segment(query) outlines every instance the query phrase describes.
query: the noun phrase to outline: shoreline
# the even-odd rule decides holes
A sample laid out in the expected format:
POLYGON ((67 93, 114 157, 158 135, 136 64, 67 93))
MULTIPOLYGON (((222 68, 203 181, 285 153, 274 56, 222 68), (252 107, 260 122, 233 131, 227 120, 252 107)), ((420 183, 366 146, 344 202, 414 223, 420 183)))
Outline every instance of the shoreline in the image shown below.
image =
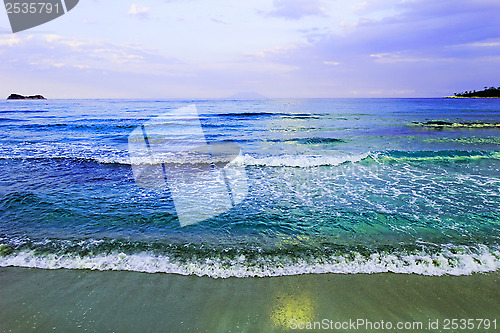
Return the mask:
POLYGON ((379 273, 375 274, 322 274, 257 278, 234 278, 220 279, 159 273, 154 274, 122 271, 58 270, 46 270, 33 268, 3 267, 0 271, 0 329, 4 331, 23 332, 35 328, 41 331, 68 332, 87 330, 93 332, 152 332, 167 331, 180 332, 197 331, 220 332, 274 332, 293 331, 288 328, 292 319, 304 322, 328 319, 334 321, 347 321, 361 318, 375 322, 386 321, 395 322, 420 321, 425 326, 428 322, 450 318, 483 318, 495 319, 500 293, 498 286, 500 272, 482 273, 465 276, 424 276, 412 274, 379 273))

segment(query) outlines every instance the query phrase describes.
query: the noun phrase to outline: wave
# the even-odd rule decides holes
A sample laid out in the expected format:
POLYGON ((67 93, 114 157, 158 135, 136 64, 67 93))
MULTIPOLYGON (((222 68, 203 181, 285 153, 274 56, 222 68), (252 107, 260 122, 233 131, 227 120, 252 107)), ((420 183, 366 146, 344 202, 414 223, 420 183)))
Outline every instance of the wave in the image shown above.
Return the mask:
MULTIPOLYGON (((314 137, 311 137, 307 138, 298 138, 282 140, 275 140, 278 142, 296 143, 306 145, 318 145, 322 144, 323 145, 339 143, 344 143, 345 141, 341 139, 336 138, 314 137)), ((270 141, 272 140, 267 140, 270 141)))
POLYGON ((239 163, 251 166, 286 167, 305 167, 328 166, 336 166, 347 163, 374 162, 379 164, 390 162, 407 162, 458 161, 468 161, 483 159, 500 159, 500 151, 465 151, 447 150, 445 151, 401 151, 369 152, 355 155, 337 156, 311 155, 286 155, 262 157, 257 157, 245 155, 241 158, 236 159, 234 163, 239 163))
POLYGON ((2 117, 4 118, 0 118, 0 123, 11 122, 19 122, 24 121, 24 122, 27 120, 21 120, 12 118, 8 118, 2 117))
POLYGON ((284 117, 282 118, 299 119, 320 119, 321 115, 317 114, 286 114, 282 116, 284 117))
MULTIPOLYGON (((137 126, 133 124, 115 124, 93 123, 55 123, 51 124, 25 124, 19 125, 20 128, 25 130, 27 129, 50 130, 54 129, 75 130, 86 129, 91 130, 114 131, 118 129, 135 129, 137 126)), ((25 120, 12 119, 12 121, 20 122, 25 120)))
POLYGON ((436 143, 449 143, 473 145, 489 144, 496 145, 500 145, 500 136, 488 136, 486 137, 472 137, 450 138, 446 137, 442 138, 434 138, 424 139, 423 142, 436 143))
POLYGON ((489 248, 485 245, 469 246, 445 246, 436 251, 423 250, 409 251, 381 251, 368 254, 356 251, 323 255, 316 253, 294 251, 289 249, 264 253, 260 251, 227 251, 223 250, 218 253, 214 250, 205 253, 200 249, 191 252, 189 245, 185 245, 185 252, 181 255, 177 253, 166 253, 158 254, 153 251, 144 251, 128 253, 118 249, 109 249, 100 253, 89 252, 85 254, 71 253, 45 252, 34 249, 12 250, 7 244, 0 244, 0 267, 14 266, 47 269, 84 269, 104 271, 114 270, 204 276, 215 278, 244 277, 263 277, 326 273, 355 274, 362 273, 367 274, 388 272, 403 274, 414 274, 438 276, 445 275, 469 275, 475 273, 497 271, 500 267, 500 248, 489 248))
POLYGON ((380 163, 387 162, 423 162, 442 161, 446 162, 461 161, 469 161, 487 159, 500 159, 500 151, 467 151, 446 150, 442 151, 394 151, 372 154, 371 157, 376 161, 380 163))
POLYGON ((51 111, 46 110, 0 110, 0 114, 24 114, 43 113, 47 113, 51 111))
POLYGON ((500 128, 500 123, 492 122, 455 122, 439 120, 432 120, 425 122, 413 122, 412 125, 417 126, 429 128, 440 129, 465 128, 500 128))
MULTIPOLYGON (((239 156, 231 162, 235 165, 273 167, 292 167, 305 168, 323 166, 336 166, 348 163, 358 163, 362 162, 383 164, 384 163, 401 163, 416 162, 420 163, 431 162, 460 162, 490 159, 496 160, 500 159, 500 151, 466 151, 452 150, 430 151, 395 151, 369 152, 357 154, 333 155, 278 155, 268 156, 244 154, 239 156)), ((65 160, 84 161, 101 164, 114 165, 132 165, 127 152, 118 150, 106 150, 95 147, 68 147, 64 150, 57 147, 49 147, 44 151, 43 147, 36 146, 30 149, 12 149, 0 147, 0 160, 65 160)), ((180 164, 206 164, 228 162, 224 160, 220 161, 213 156, 211 161, 203 161, 185 152, 181 154, 173 153, 166 153, 155 157, 155 164, 162 163, 175 165, 180 164)), ((322 142, 323 138, 312 138, 310 139, 291 139, 313 145, 315 141, 322 142)), ((139 158, 134 159, 134 164, 145 165, 151 164, 150 157, 145 157, 143 161, 139 158)), ((326 143, 333 143, 340 139, 325 138, 326 143)))
MULTIPOLYGON (((215 114, 215 116, 221 117, 240 118, 264 117, 279 117, 291 119, 319 119, 320 115, 316 114, 300 113, 291 113, 269 112, 239 112, 237 113, 223 113, 215 114)), ((212 117, 213 115, 201 115, 207 117, 212 117)))
POLYGON ((351 162, 355 163, 363 160, 369 157, 371 153, 366 153, 362 154, 349 156, 333 156, 311 155, 286 155, 263 157, 256 157, 248 155, 236 158, 233 163, 251 166, 284 167, 300 167, 305 168, 305 167, 328 166, 335 166, 351 162))
MULTIPOLYGON (((215 114, 215 116, 222 117, 265 117, 282 116, 286 114, 282 113, 264 112, 263 112, 235 112, 231 113, 223 113, 215 114)), ((202 116, 209 117, 214 115, 207 115, 203 114, 202 116)))

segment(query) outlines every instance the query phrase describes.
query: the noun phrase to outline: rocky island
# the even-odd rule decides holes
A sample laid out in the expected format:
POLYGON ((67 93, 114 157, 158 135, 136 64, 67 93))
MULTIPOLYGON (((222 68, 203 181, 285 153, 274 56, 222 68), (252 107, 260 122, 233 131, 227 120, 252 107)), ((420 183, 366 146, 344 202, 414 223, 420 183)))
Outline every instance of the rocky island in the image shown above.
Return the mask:
POLYGON ((47 99, 41 95, 25 96, 17 94, 12 94, 6 99, 47 99))
POLYGON ((497 88, 493 87, 484 87, 484 90, 479 91, 473 90, 475 91, 466 91, 462 93, 454 93, 454 96, 444 97, 447 98, 500 98, 500 87, 497 88))

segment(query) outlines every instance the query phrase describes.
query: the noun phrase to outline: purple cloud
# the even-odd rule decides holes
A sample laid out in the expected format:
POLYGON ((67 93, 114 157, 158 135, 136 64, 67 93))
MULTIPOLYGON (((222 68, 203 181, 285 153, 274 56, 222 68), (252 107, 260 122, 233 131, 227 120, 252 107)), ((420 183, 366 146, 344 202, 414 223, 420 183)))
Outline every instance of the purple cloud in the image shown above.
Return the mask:
POLYGON ((150 8, 146 7, 140 5, 132 4, 130 10, 129 8, 128 15, 129 15, 137 17, 144 18, 148 17, 150 10, 150 8))
POLYGON ((306 16, 324 15, 324 9, 321 4, 321 0, 274 0, 275 9, 267 13, 267 15, 277 17, 281 17, 286 19, 295 20, 299 19, 306 16))
MULTIPOLYGON (((500 2, 496 0, 415 0, 392 3, 392 15, 379 19, 361 19, 353 25, 344 25, 341 32, 310 28, 300 31, 307 41, 275 46, 268 50, 237 56, 228 56, 222 60, 197 61, 188 59, 184 62, 165 56, 158 52, 133 45, 49 35, 41 36, 0 36, 0 72, 9 82, 2 94, 8 94, 18 80, 19 87, 34 85, 54 86, 53 91, 61 91, 60 97, 104 97, 219 97, 228 96, 238 91, 257 91, 269 97, 437 97, 461 91, 499 85, 500 69, 500 21, 496 17, 500 10, 500 2)), ((308 2, 312 9, 300 1, 281 1, 275 1, 276 11, 283 17, 295 19, 321 12, 319 2, 308 2)), ((368 1, 369 7, 359 9, 372 13, 389 0, 368 1)))
POLYGON ((295 81, 302 81, 309 87, 317 85, 316 91, 327 96, 329 88, 332 95, 345 96, 368 95, 372 94, 380 96, 438 96, 462 89, 468 89, 485 85, 498 85, 497 80, 500 75, 500 21, 496 18, 500 10, 500 2, 488 0, 437 1, 429 0, 419 0, 398 4, 399 13, 377 21, 360 20, 357 24, 345 27, 343 33, 311 33, 308 43, 292 48, 269 52, 256 57, 262 60, 283 64, 297 68, 293 74, 295 81))

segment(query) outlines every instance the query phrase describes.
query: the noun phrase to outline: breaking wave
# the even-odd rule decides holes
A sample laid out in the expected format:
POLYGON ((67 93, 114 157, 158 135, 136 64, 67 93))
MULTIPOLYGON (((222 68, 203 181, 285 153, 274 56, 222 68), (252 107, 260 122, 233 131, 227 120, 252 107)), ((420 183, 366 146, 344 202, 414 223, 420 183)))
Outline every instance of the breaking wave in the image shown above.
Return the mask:
MULTIPOLYGON (((100 248, 101 252, 95 253, 87 249, 78 252, 41 250, 36 248, 27 248, 16 250, 5 244, 0 244, 0 267, 14 266, 47 269, 84 269, 104 271, 131 271, 153 273, 169 273, 185 275, 207 276, 212 278, 247 277, 263 277, 326 273, 349 274, 367 274, 387 272, 436 276, 447 275, 469 275, 474 273, 494 271, 500 269, 500 248, 489 248, 485 245, 471 246, 445 246, 436 250, 425 249, 410 251, 398 250, 373 252, 353 251, 349 252, 329 251, 320 253, 290 248, 266 252, 261 249, 247 250, 223 250, 218 253, 214 250, 205 250, 188 244, 162 252, 142 249, 136 244, 123 245, 115 247, 116 243, 108 243, 101 241, 90 241, 95 249, 100 248)), ((80 247, 86 248, 83 241, 79 241, 80 247)))

